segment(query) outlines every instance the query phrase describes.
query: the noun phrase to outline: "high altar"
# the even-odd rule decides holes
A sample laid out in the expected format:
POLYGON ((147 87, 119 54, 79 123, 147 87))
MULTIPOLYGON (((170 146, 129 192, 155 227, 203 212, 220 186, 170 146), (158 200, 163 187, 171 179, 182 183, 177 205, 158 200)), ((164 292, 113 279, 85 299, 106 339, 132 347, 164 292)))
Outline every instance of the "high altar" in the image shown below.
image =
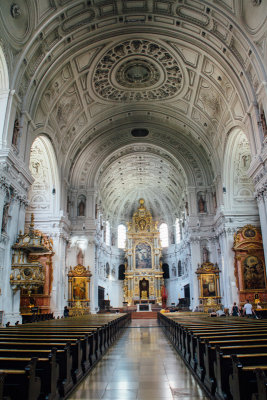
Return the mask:
POLYGON ((164 283, 163 278, 163 274, 160 260, 161 258, 161 249, 159 235, 159 231, 157 227, 157 222, 153 220, 151 214, 146 208, 144 204, 144 200, 140 198, 138 210, 133 214, 132 221, 128 223, 128 228, 126 246, 126 258, 124 288, 124 300, 129 305, 133 305, 139 302, 157 303, 161 303, 161 288, 164 283))

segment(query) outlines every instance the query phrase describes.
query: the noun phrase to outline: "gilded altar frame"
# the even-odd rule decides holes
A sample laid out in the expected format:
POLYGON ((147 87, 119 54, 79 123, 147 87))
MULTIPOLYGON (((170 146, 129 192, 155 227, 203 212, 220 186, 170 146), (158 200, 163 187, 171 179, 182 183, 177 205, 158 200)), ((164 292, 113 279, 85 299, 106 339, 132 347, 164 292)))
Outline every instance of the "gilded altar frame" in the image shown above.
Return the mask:
POLYGON ((92 274, 91 274, 88 266, 87 270, 83 265, 78 264, 73 268, 73 270, 71 266, 68 275, 68 303, 70 310, 70 315, 82 315, 90 312, 90 278, 92 274))
POLYGON ((256 304, 255 299, 266 307, 267 305, 267 286, 265 262, 261 232, 259 228, 258 228, 249 224, 238 230, 234 237, 234 244, 233 249, 235 253, 235 274, 239 297, 239 301, 241 305, 245 303, 247 299, 256 304))
POLYGON ((138 210, 133 214, 132 221, 128 223, 128 227, 125 254, 126 255, 124 289, 124 301, 131 305, 135 304, 139 302, 161 303, 161 288, 163 284, 163 274, 161 262, 161 249, 158 226, 158 222, 153 220, 151 213, 147 210, 144 204, 144 200, 140 198, 138 210), (146 290, 141 290, 143 286, 146 290))
POLYGON ((220 271, 217 265, 209 262, 205 262, 199 266, 196 272, 199 284, 199 309, 203 309, 204 312, 208 312, 211 308, 216 310, 220 309, 221 305, 221 301, 219 279, 219 275, 220 271))

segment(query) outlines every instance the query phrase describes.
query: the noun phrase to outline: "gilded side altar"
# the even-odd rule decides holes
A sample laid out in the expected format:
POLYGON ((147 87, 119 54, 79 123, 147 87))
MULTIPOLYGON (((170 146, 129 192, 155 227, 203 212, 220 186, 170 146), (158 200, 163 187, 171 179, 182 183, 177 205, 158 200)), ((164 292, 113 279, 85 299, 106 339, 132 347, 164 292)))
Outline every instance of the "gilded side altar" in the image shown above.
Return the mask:
POLYGON ((158 226, 158 222, 154 221, 150 213, 146 208, 144 204, 144 200, 140 198, 138 210, 133 214, 132 221, 128 223, 128 228, 126 244, 126 258, 124 288, 124 300, 129 305, 133 305, 136 300, 152 300, 156 303, 161 303, 161 288, 164 283, 160 259, 161 259, 161 250, 158 226))

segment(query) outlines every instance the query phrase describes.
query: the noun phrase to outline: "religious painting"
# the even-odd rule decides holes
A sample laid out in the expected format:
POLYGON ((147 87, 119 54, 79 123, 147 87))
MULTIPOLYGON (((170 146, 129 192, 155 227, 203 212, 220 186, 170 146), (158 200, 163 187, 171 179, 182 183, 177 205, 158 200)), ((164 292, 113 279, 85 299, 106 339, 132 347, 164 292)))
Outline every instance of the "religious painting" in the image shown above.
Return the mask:
POLYGON ((216 296, 216 290, 215 275, 213 274, 204 274, 201 276, 202 284, 202 297, 212 297, 216 296))
POLYGON ((233 249, 235 252, 235 271, 236 283, 239 295, 239 302, 241 305, 245 303, 248 298, 253 303, 255 300, 255 293, 259 294, 259 299, 261 303, 267 303, 267 287, 265 265, 262 236, 260 228, 252 225, 248 224, 238 230, 234 237, 234 244, 233 249))
POLYGON ((73 291, 73 300, 86 300, 88 296, 86 292, 86 286, 87 288, 86 281, 87 278, 81 277, 74 277, 73 280, 73 287, 72 285, 73 291))
POLYGON ((136 268, 141 269, 143 269, 152 268, 152 264, 151 247, 149 244, 145 243, 138 243, 140 244, 136 245, 135 254, 135 264, 136 268))
POLYGON ((245 258, 243 266, 244 286, 245 289, 264 289, 265 287, 265 283, 264 268, 262 263, 260 259, 255 255, 250 255, 245 258))

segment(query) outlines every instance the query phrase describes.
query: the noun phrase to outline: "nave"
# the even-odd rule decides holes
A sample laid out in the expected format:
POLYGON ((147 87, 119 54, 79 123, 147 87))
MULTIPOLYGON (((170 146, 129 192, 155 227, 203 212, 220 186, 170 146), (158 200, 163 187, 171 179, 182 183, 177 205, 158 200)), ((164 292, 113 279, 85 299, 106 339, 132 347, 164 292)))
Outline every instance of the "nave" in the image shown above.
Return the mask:
POLYGON ((181 359, 163 333, 156 320, 139 320, 137 319, 132 321, 123 332, 122 335, 108 351, 89 374, 69 397, 68 400, 98 399, 126 400, 130 399, 143 400, 179 399, 182 400, 203 400, 208 399, 203 392, 181 359))

